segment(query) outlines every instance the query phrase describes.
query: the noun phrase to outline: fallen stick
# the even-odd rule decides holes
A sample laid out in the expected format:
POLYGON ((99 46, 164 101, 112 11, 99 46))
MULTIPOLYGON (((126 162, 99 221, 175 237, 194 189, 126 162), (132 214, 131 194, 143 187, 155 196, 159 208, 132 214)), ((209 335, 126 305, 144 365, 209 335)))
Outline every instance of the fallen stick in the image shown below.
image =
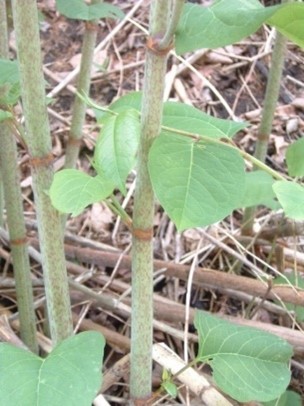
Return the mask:
MULTIPOLYGON (((270 286, 266 283, 255 279, 238 275, 226 273, 206 268, 197 267, 193 277, 193 283, 199 286, 206 286, 215 288, 219 287, 237 290, 255 296, 275 300, 279 298, 284 302, 302 306, 304 306, 304 290, 293 287, 279 285, 275 286, 270 286)), ((96 250, 88 248, 82 248, 69 245, 65 245, 65 249, 66 255, 69 259, 105 267, 114 267, 120 260, 119 268, 124 268, 131 269, 131 256, 115 253, 96 250)), ((190 266, 173 263, 155 259, 154 264, 155 270, 165 269, 164 274, 167 277, 175 277, 187 282, 190 266)))

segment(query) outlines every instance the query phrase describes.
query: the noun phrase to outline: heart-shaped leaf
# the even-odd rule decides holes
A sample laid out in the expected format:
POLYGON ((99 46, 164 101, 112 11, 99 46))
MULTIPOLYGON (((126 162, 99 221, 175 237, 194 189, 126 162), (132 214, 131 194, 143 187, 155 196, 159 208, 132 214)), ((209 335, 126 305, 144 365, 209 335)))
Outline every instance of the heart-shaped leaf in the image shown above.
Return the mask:
MULTIPOLYGON (((207 114, 192 106, 186 105, 184 103, 172 102, 165 102, 163 109, 163 117, 162 126, 173 128, 186 132, 216 138, 231 138, 236 133, 247 126, 247 122, 237 122, 230 120, 218 119, 207 114)), ((132 92, 124 96, 123 96, 109 106, 109 109, 118 113, 124 112, 129 109, 134 109, 140 112, 142 100, 142 92, 132 92)), ((104 113, 99 117, 98 122, 102 124, 111 116, 110 113, 104 113)))
MULTIPOLYGON (((210 137, 220 138, 231 137, 236 133, 247 126, 247 122, 237 122, 215 118, 201 111, 195 107, 176 102, 164 102, 162 125, 184 131, 200 135, 204 135, 210 137)), ((132 92, 124 96, 123 96, 109 106, 109 109, 119 113, 129 109, 135 109, 139 112, 141 108, 142 96, 142 92, 132 92)), ((103 123, 110 115, 106 113, 101 117, 100 122, 103 123)))
POLYGON ((19 82, 17 82, 13 84, 9 84, 5 86, 5 92, 1 95, 0 100, 0 104, 6 105, 7 106, 11 106, 15 105, 18 101, 20 97, 21 93, 21 87, 19 82))
POLYGON ((15 60, 13 61, 5 59, 0 59, 0 85, 9 84, 14 84, 18 82, 19 82, 19 71, 18 62, 15 60))
POLYGON ((287 390, 279 398, 269 402, 262 402, 263 406, 302 406, 302 402, 301 397, 297 392, 287 390))
POLYGON ((128 109, 133 109, 138 111, 138 113, 141 109, 142 99, 142 92, 137 91, 133 91, 121 97, 110 105, 109 109, 114 111, 118 113, 122 112, 128 109))
POLYGON ((138 148, 140 132, 140 126, 139 115, 137 111, 129 109, 115 116, 110 117, 105 121, 99 137, 96 144, 94 155, 94 165, 97 172, 102 173, 103 177, 111 180, 114 185, 120 189, 123 194, 126 192, 125 183, 127 177, 134 165, 138 148))
POLYGON ((246 180, 246 184, 245 191, 243 198, 241 202, 239 202, 238 208, 243 208, 250 207, 258 205, 264 205, 274 210, 278 209, 281 207, 279 203, 273 199, 276 197, 273 191, 272 186, 274 182, 273 178, 267 173, 261 170, 254 171, 245 173, 246 180))
POLYGON ((178 390, 177 387, 174 382, 170 381, 163 381, 161 385, 165 392, 171 396, 171 397, 176 398, 178 394, 178 390))
POLYGON ((304 3, 294 2, 293 3, 287 4, 282 5, 267 21, 268 24, 272 25, 285 36, 295 43, 301 47, 304 47, 304 3))
POLYGON ((27 405, 44 406, 48 405, 57 406, 90 406, 101 385, 101 371, 105 341, 102 335, 96 332, 85 332, 69 338, 61 343, 44 359, 40 358, 31 352, 4 343, 0 344, 0 374, 1 378, 0 393, 0 404, 4 406, 12 406, 27 405))
POLYGON ((216 48, 232 44, 248 36, 254 32, 269 18, 277 11, 280 6, 268 7, 264 8, 258 0, 229 0, 229 3, 225 0, 215 0, 210 7, 205 7, 195 4, 186 4, 176 33, 176 50, 178 54, 195 50, 201 48, 216 48))
MULTIPOLYGON (((304 280, 301 276, 294 273, 290 274, 287 273, 283 275, 285 276, 279 276, 274 279, 274 284, 277 285, 289 286, 292 285, 303 290, 304 290, 304 280), (287 285, 286 279, 287 278, 290 283, 288 284, 287 285)), ((286 309, 290 311, 294 311, 296 315, 296 319, 301 322, 303 322, 304 320, 304 307, 288 303, 285 303, 285 305, 286 309)), ((276 302, 280 307, 281 303, 282 302, 276 301, 276 302)))
POLYGON ((92 177, 76 169, 66 169, 56 173, 49 192, 53 206, 59 211, 63 213, 70 213, 74 216, 76 216, 82 212, 84 208, 93 203, 101 201, 108 197, 113 191, 114 187, 112 182, 100 176, 92 177))
POLYGON ((76 19, 88 21, 95 19, 104 18, 123 18, 124 14, 119 8, 111 4, 104 2, 97 4, 88 4, 83 0, 56 0, 57 10, 58 8, 59 13, 71 19, 76 19))
POLYGON ((290 380, 290 373, 287 363, 292 355, 292 347, 285 341, 276 336, 263 331, 247 327, 235 325, 201 311, 196 313, 194 322, 199 335, 199 347, 197 359, 209 363, 213 370, 213 376, 217 385, 226 393, 240 402, 259 401, 269 401, 279 397, 286 389, 290 380))
POLYGON ((273 184, 273 189, 286 215, 290 218, 296 220, 304 220, 304 187, 298 184, 293 182, 283 181, 278 181, 273 184))
POLYGON ((154 191, 158 199, 179 230, 192 227, 205 226, 221 220, 234 209, 243 196, 245 184, 244 162, 238 152, 225 145, 218 145, 196 142, 191 139, 173 134, 163 133, 154 141, 150 150, 148 166, 154 191))
POLYGON ((303 177, 304 175, 304 162, 303 158, 304 154, 304 138, 301 138, 289 145, 286 152, 286 160, 288 168, 288 171, 289 175, 294 176, 303 177))
MULTIPOLYGON (((115 101, 109 106, 109 110, 113 112, 120 113, 124 112, 127 110, 136 110, 139 114, 141 110, 142 96, 142 92, 137 91, 133 91, 126 94, 115 101)), ((95 113, 98 124, 104 124, 108 119, 112 117, 112 113, 105 112, 102 106, 101 109, 97 115, 95 113)))
POLYGON ((176 102, 166 102, 164 105, 162 125, 198 135, 203 135, 215 138, 221 138, 232 137, 237 132, 246 127, 247 123, 215 118, 191 106, 176 102))
POLYGON ((1 110, 0 108, 0 123, 5 120, 9 118, 13 117, 12 113, 8 112, 10 111, 1 110))

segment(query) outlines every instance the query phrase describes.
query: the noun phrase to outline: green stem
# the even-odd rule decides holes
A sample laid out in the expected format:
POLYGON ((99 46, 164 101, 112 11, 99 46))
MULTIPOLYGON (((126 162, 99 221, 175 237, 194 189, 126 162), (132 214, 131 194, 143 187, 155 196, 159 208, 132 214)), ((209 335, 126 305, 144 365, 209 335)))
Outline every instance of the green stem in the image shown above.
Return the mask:
POLYGON ((132 268, 132 310, 131 333, 131 365, 130 392, 135 404, 143 402, 151 396, 152 364, 151 358, 152 350, 153 294, 153 243, 154 195, 147 167, 149 149, 154 138, 159 135, 161 127, 164 85, 164 81, 166 70, 167 55, 162 52, 157 53, 159 37, 165 33, 171 9, 171 1, 153 0, 151 4, 150 21, 150 39, 155 49, 148 48, 146 55, 145 74, 141 115, 141 138, 138 155, 137 179, 134 200, 133 227, 132 268))
MULTIPOLYGON (((265 162, 267 153, 274 115, 279 95, 281 81, 284 65, 284 59, 287 39, 282 34, 277 31, 272 56, 271 66, 269 72, 261 121, 258 131, 254 155, 260 162, 265 162)), ((245 208, 242 225, 242 235, 251 235, 252 233, 254 219, 256 208, 256 206, 245 208)), ((291 0, 282 0, 282 3, 286 3, 291 0)), ((254 170, 258 169, 255 165, 254 170)))
POLYGON ((3 181, 3 176, 0 170, 0 227, 3 227, 4 219, 4 198, 3 181))
POLYGON ((118 113, 106 107, 102 106, 99 105, 92 100, 86 93, 82 92, 83 93, 77 92, 77 96, 87 105, 91 107, 101 111, 105 113, 108 113, 114 116, 117 116, 118 114, 118 113))
MULTIPOLYGON (((8 35, 7 18, 7 14, 6 1, 2 1, 1 3, 0 1, 0 57, 6 58, 6 52, 8 45, 8 35)), ((3 219, 4 211, 4 199, 3 180, 3 176, 0 169, 0 227, 2 227, 4 222, 4 217, 3 219)))
MULTIPOLYGON (((83 40, 81 55, 81 60, 79 76, 78 75, 77 92, 80 93, 89 94, 91 77, 91 71, 93 63, 94 51, 97 36, 98 20, 94 20, 86 23, 86 27, 83 40)), ((85 121, 86 107, 86 103, 76 95, 73 107, 72 115, 72 119, 68 142, 66 150, 65 168, 71 168, 75 167, 80 148, 80 142, 85 121)), ((92 0, 91 4, 99 4, 104 0, 92 0)))
POLYGON ((177 26, 180 19, 185 1, 186 0, 175 0, 173 4, 173 8, 168 27, 166 32, 164 36, 160 42, 159 41, 158 49, 161 50, 167 49, 172 43, 177 26))
MULTIPOLYGON (((36 337, 36 325, 31 277, 30 263, 27 249, 26 238, 26 231, 23 213, 22 196, 20 186, 20 178, 18 169, 17 150, 17 146, 14 138, 5 121, 0 126, 1 137, 0 138, 0 171, 2 175, 4 197, 7 215, 7 220, 11 245, 11 249, 16 287, 16 292, 19 315, 21 337, 24 342, 33 352, 38 353, 38 345, 36 337)), ((8 46, 6 8, 5 9, 6 1, 0 2, 0 57, 9 59, 8 46)), ((5 89, 0 89, 1 93, 5 91, 5 89)), ((1 208, 1 221, 3 212, 1 208)))
POLYGON ((120 216, 120 217, 125 224, 130 230, 132 227, 132 220, 131 218, 124 209, 114 195, 111 195, 110 198, 111 199, 107 201, 107 204, 112 211, 117 215, 120 216))
POLYGON ((50 160, 51 154, 51 142, 49 124, 48 120, 40 46, 37 4, 35 0, 13 0, 13 15, 16 37, 22 100, 26 129, 25 140, 31 160, 33 187, 38 223, 39 239, 43 261, 42 262, 46 292, 47 305, 51 334, 54 345, 72 334, 72 322, 62 234, 60 215, 52 206, 47 192, 53 180, 53 168, 50 160))
POLYGON ((172 379, 174 379, 188 369, 194 367, 199 361, 202 362, 201 360, 198 360, 195 358, 174 374, 172 375, 172 379))

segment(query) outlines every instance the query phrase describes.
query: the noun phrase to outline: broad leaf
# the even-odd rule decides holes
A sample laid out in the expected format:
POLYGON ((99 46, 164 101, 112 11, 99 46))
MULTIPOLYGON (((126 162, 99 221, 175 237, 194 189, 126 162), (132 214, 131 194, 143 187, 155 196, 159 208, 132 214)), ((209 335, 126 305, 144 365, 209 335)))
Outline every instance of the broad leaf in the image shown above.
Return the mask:
POLYGON ((292 347, 285 341, 274 335, 255 329, 234 324, 200 311, 196 313, 194 322, 199 335, 199 347, 197 359, 203 362, 207 361, 213 369, 213 376, 216 383, 224 392, 240 402, 259 401, 269 401, 279 397, 286 389, 290 380, 290 373, 287 363, 292 355, 292 347))
POLYGON ((297 393, 296 392, 287 390, 279 398, 269 402, 262 402, 263 406, 302 406, 301 396, 297 393))
POLYGON ((101 201, 108 197, 113 191, 114 187, 112 182, 99 176, 92 177, 76 169, 66 169, 56 173, 49 192, 53 206, 59 211, 63 213, 71 213, 73 217, 78 215, 90 204, 101 201))
POLYGON ((304 187, 298 184, 293 182, 283 181, 278 181, 273 184, 273 188, 274 192, 282 207, 287 217, 296 220, 304 220, 304 187))
POLYGON ((133 167, 135 163, 139 142, 140 130, 139 113, 135 110, 126 110, 118 115, 110 117, 105 121, 99 137, 96 144, 94 156, 94 161, 95 169, 99 172, 106 178, 112 181, 113 184, 120 189, 122 193, 126 193, 125 184, 126 178, 133 167))
POLYGON ((280 6, 269 7, 264 8, 258 0, 229 0, 229 3, 225 0, 215 0, 211 6, 205 7, 195 4, 185 4, 183 14, 176 33, 176 52, 180 54, 202 48, 215 48, 224 46, 237 42, 253 33, 268 19, 277 11, 280 6))
POLYGON ((162 387, 171 397, 176 398, 178 393, 178 391, 177 387, 174 382, 170 381, 163 381, 161 385, 162 387))
POLYGON ((243 196, 245 184, 244 162, 239 153, 225 145, 216 145, 194 141, 191 139, 173 134, 163 134, 154 141, 150 150, 148 165, 154 191, 158 199, 179 230, 192 227, 205 226, 221 220, 226 216, 231 213, 243 196))
POLYGON ((1 95, 0 99, 0 103, 4 105, 8 105, 11 106, 15 105, 18 101, 20 97, 21 93, 21 87, 19 82, 17 82, 13 84, 9 84, 5 86, 5 90, 4 94, 1 95))
MULTIPOLYGON (((109 110, 113 111, 117 113, 120 113, 125 111, 131 109, 135 110, 139 112, 141 111, 142 96, 142 92, 138 92, 134 91, 126 94, 115 101, 109 106, 109 110)), ((99 117, 98 120, 99 123, 102 123, 110 117, 111 117, 111 114, 107 113, 105 113, 99 117)))
POLYGON ((8 112, 10 111, 1 110, 0 108, 0 123, 5 120, 9 118, 13 117, 12 113, 8 112))
POLYGON ((114 110, 115 112, 119 112, 123 111, 127 109, 134 109, 138 111, 142 110, 141 109, 142 99, 142 92, 137 91, 133 91, 121 97, 110 105, 109 108, 110 110, 114 110))
POLYGON ((289 175, 297 177, 303 177, 304 175, 304 138, 301 138, 289 145, 286 152, 286 160, 288 168, 288 171, 289 175))
POLYGON ((304 3, 295 2, 294 3, 282 5, 282 7, 278 9, 274 15, 267 20, 268 24, 272 25, 285 36, 295 43, 301 47, 304 47, 304 3))
POLYGON ((246 127, 247 123, 215 118, 191 106, 176 102, 166 102, 164 105, 162 125, 183 131, 215 138, 221 138, 232 137, 237 132, 246 127))
POLYGON ((28 351, 4 343, 0 344, 0 374, 1 378, 0 393, 0 403, 4 406, 28 405, 43 406, 49 405, 56 406, 69 406, 90 405, 101 386, 101 370, 105 341, 102 335, 96 332, 83 332, 62 342, 49 354, 47 358, 43 359, 28 351))
POLYGON ((19 82, 19 73, 18 62, 15 60, 13 61, 5 59, 0 59, 0 85, 9 84, 14 84, 18 82, 19 82))
POLYGON ((273 191, 272 186, 274 182, 273 178, 267 173, 261 170, 254 171, 245 173, 246 180, 246 184, 245 191, 242 201, 238 203, 238 208, 243 208, 255 206, 260 205, 264 205, 274 210, 276 210, 281 207, 279 203, 273 199, 276 197, 273 191))
POLYGON ((60 13, 68 18, 72 19, 76 19, 88 21, 95 19, 104 18, 123 18, 124 14, 119 8, 111 4, 104 2, 97 4, 88 4, 83 0, 56 0, 57 9, 60 13))
MULTIPOLYGON (((290 274, 285 273, 284 276, 285 277, 279 276, 274 279, 274 284, 277 285, 289 286, 292 285, 303 290, 304 290, 304 279, 299 275, 295 275, 294 273, 290 274), (290 283, 290 284, 287 284, 286 279, 287 278, 290 283)), ((304 320, 304 307, 288 303, 285 303, 285 307, 290 311, 294 311, 296 315, 296 319, 301 322, 303 322, 304 320)), ((277 304, 280 305, 282 304, 278 301, 276 301, 277 304)))
MULTIPOLYGON (((247 126, 247 122, 237 122, 215 118, 205 113, 194 107, 176 102, 164 102, 162 125, 183 131, 193 133, 199 135, 204 135, 210 137, 221 138, 232 137, 234 134, 247 126)), ((142 92, 132 92, 122 97, 110 105, 109 109, 119 113, 131 108, 140 111, 142 99, 142 92)), ((107 114, 100 118, 101 123, 111 115, 107 114)))

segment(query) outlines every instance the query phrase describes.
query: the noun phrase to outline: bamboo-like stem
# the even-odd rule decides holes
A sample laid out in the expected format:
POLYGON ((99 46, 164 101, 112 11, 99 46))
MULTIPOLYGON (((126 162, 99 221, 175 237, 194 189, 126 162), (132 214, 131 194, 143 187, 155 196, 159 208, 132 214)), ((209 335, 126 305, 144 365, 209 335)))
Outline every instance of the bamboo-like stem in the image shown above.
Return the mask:
POLYGON ((130 229, 132 228, 132 220, 125 210, 121 205, 114 195, 111 195, 107 202, 106 202, 108 206, 113 212, 115 214, 119 216, 124 224, 130 229))
MULTIPOLYGON (((4 197, 7 215, 7 220, 11 244, 11 249, 16 287, 16 292, 19 315, 21 337, 24 342, 33 352, 38 353, 38 345, 36 337, 36 326, 33 295, 31 279, 30 263, 29 258, 26 241, 26 231, 23 213, 22 196, 20 186, 20 178, 18 170, 17 155, 17 146, 14 138, 5 122, 0 124, 0 171, 2 175, 4 197)), ((9 55, 8 48, 8 44, 6 10, 6 1, 0 2, 0 57, 8 59, 9 55)), ((1 220, 2 218, 2 208, 1 210, 1 220)))
MULTIPOLYGON (((94 51, 97 36, 98 24, 98 20, 95 20, 86 22, 85 30, 82 47, 80 69, 77 86, 77 92, 81 94, 89 94, 91 75, 91 71, 93 63, 94 51)), ((83 100, 76 95, 73 107, 71 125, 67 147, 66 149, 65 168, 74 168, 79 154, 80 145, 80 141, 82 137, 83 126, 85 122, 86 104, 83 100)), ((92 0, 92 4, 97 4, 102 2, 104 0, 92 0)))
MULTIPOLYGON (((261 121, 258 131, 254 155, 260 162, 265 162, 267 154, 267 150, 269 142, 275 110, 279 95, 282 74, 284 66, 284 59, 287 39, 282 34, 277 31, 273 50, 270 70, 266 89, 261 121)), ((256 206, 245 209, 242 224, 242 235, 251 235, 252 233, 255 212, 256 210, 256 206)), ((282 0, 282 3, 286 3, 291 0, 282 0)), ((255 165, 254 170, 258 169, 255 165)))
POLYGON ((3 214, 4 216, 4 198, 3 181, 3 177, 0 169, 0 227, 3 227, 4 221, 3 214))
MULTIPOLYGON (((0 1, 0 57, 5 57, 5 53, 3 51, 7 49, 8 39, 7 15, 6 1, 2 1, 1 3, 0 1)), ((4 199, 3 180, 3 176, 0 168, 0 227, 2 227, 4 223, 3 214, 4 216, 4 199)))
POLYGON ((131 334, 131 364, 130 391, 134 404, 142 404, 151 396, 152 365, 151 356, 152 352, 153 292, 153 243, 154 195, 147 167, 149 149, 154 138, 158 136, 161 128, 163 97, 167 57, 167 53, 162 52, 158 53, 156 48, 167 29, 171 8, 171 1, 153 0, 151 4, 150 21, 150 28, 145 68, 145 74, 141 115, 141 137, 138 158, 137 176, 134 200, 133 227, 132 268, 132 311, 131 334))
POLYGON ((167 30, 164 36, 160 42, 158 48, 163 50, 167 48, 171 45, 177 26, 182 13, 183 8, 185 1, 186 0, 175 0, 173 4, 172 16, 171 16, 167 30))
POLYGON ((22 197, 20 187, 20 179, 17 164, 17 150, 15 141, 7 126, 3 123, 0 128, 1 134, 0 141, 0 169, 3 175, 3 184, 7 221, 11 243, 11 250, 16 286, 16 292, 19 315, 21 337, 24 342, 33 352, 38 353, 38 346, 36 338, 36 326, 31 278, 30 264, 28 255, 26 237, 26 231, 23 214, 22 197))
POLYGON ((25 140, 28 150, 32 167, 33 188, 37 214, 39 237, 43 262, 42 262, 46 292, 47 304, 51 335, 54 345, 72 334, 72 322, 62 234, 60 215, 53 207, 47 192, 50 187, 53 177, 53 169, 51 161, 51 142, 46 102, 40 46, 37 5, 35 0, 13 0, 13 15, 16 37, 23 108, 26 128, 25 140))

